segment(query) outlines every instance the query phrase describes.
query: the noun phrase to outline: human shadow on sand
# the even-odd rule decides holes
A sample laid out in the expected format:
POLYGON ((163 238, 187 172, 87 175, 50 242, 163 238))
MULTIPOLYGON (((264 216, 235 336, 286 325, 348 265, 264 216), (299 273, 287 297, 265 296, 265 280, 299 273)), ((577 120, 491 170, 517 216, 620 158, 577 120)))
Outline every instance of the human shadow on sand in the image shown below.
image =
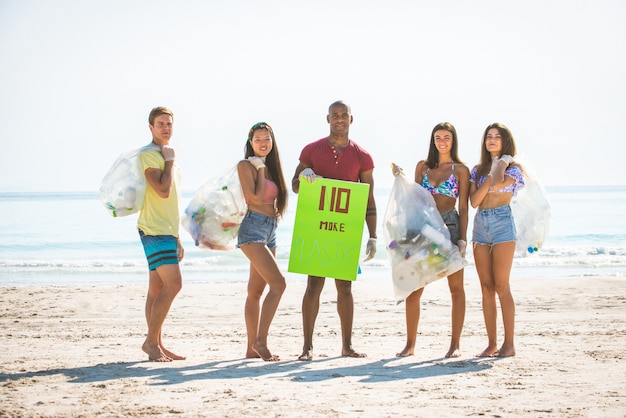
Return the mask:
POLYGON ((122 379, 147 379, 154 385, 169 385, 197 381, 216 379, 245 379, 263 377, 290 380, 296 382, 313 382, 348 377, 357 378, 360 382, 371 383, 411 379, 421 379, 429 377, 481 372, 492 368, 494 359, 435 359, 412 363, 394 358, 363 362, 364 359, 354 359, 355 364, 347 366, 341 356, 316 359, 313 363, 294 360, 275 362, 264 362, 257 359, 239 359, 209 362, 201 364, 185 366, 185 360, 167 363, 143 362, 126 362, 106 363, 74 368, 59 368, 36 371, 27 371, 16 373, 0 373, 0 382, 17 382, 23 380, 30 382, 41 377, 60 375, 65 375, 70 383, 99 383, 105 385, 107 381, 122 379), (343 365, 336 365, 340 360, 343 365))

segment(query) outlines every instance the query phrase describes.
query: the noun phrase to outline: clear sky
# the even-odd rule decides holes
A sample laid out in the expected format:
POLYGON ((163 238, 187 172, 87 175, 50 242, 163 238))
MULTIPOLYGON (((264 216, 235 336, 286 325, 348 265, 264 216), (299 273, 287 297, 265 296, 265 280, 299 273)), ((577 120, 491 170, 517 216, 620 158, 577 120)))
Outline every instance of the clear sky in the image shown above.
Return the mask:
POLYGON ((287 0, 169 1, 0 0, 0 130, 2 141, 0 191, 96 191, 117 155, 150 142, 147 117, 152 106, 168 106, 175 112, 175 131, 171 143, 178 151, 184 190, 192 190, 234 165, 242 156, 248 128, 260 120, 274 127, 286 177, 291 179, 302 146, 329 133, 325 117, 329 103, 341 98, 351 105, 354 117, 350 137, 374 154, 376 184, 391 185, 393 179, 388 165, 392 160, 412 172, 417 161, 426 157, 431 129, 439 121, 453 122, 460 136, 460 156, 470 167, 478 161, 482 130, 493 121, 503 122, 513 131, 520 154, 545 185, 626 184, 623 158, 626 148, 626 2, 622 0, 438 1, 287 0))

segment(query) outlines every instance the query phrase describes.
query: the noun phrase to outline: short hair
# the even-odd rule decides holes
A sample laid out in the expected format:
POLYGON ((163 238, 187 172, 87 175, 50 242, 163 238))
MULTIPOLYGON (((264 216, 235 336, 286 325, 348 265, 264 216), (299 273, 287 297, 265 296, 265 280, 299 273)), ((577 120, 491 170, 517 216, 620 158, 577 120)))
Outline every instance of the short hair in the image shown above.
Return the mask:
POLYGON ((159 116, 164 114, 172 117, 172 120, 174 117, 173 112, 169 109, 165 107, 161 106, 159 106, 152 109, 149 115, 149 122, 150 126, 154 126, 154 119, 159 116))
POLYGON ((331 109, 335 106, 341 105, 346 107, 348 109, 348 113, 351 114, 351 109, 349 105, 345 102, 342 100, 337 100, 330 105, 328 109, 328 114, 332 113, 331 112, 331 109))

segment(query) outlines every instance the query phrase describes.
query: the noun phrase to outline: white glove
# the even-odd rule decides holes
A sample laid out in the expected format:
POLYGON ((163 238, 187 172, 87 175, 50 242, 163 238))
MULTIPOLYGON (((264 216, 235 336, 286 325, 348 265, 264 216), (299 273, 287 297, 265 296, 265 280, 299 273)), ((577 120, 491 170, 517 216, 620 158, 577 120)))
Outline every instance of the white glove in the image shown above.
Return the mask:
POLYGON ((465 240, 458 240, 457 242, 457 246, 462 257, 465 258, 467 244, 465 240))
POLYGON ((504 174, 508 165, 504 159, 496 157, 492 161, 492 163, 489 175, 491 176, 491 186, 502 183, 504 180, 504 174))
POLYGON ((392 173, 394 176, 394 177, 398 176, 402 171, 403 173, 403 169, 399 166, 394 163, 391 163, 392 173))
POLYGON ((314 183, 317 176, 311 168, 306 168, 299 173, 299 177, 303 177, 310 183, 314 183))
POLYGON ((501 169, 504 168, 504 170, 514 161, 513 157, 505 154, 499 157, 495 157, 492 161, 491 169, 489 174, 492 175, 496 174, 496 171, 501 169), (503 162, 507 164, 499 164, 503 162))
POLYGON ((161 147, 161 151, 162 155, 166 162, 167 161, 174 161, 175 159, 175 150, 169 146, 165 145, 161 147))
POLYGON ((262 158, 255 156, 250 156, 249 158, 248 156, 248 161, 252 164, 254 168, 258 170, 261 168, 262 168, 266 167, 262 158))
POLYGON ((362 262, 366 262, 375 257, 376 252, 376 242, 377 242, 376 238, 369 238, 366 247, 366 258, 362 262))
POLYGON ((507 165, 510 165, 514 160, 512 156, 505 154, 500 157, 500 160, 506 162, 507 165))

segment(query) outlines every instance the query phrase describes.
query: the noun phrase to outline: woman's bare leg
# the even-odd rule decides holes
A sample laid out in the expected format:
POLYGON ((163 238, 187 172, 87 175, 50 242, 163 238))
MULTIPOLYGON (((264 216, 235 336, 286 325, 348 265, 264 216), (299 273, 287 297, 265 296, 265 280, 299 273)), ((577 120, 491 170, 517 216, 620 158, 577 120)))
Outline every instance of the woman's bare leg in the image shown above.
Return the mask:
POLYGON ((460 345, 460 338, 462 333, 464 322, 466 306, 466 301, 464 287, 464 270, 462 269, 448 276, 448 284, 451 295, 451 318, 451 323, 452 327, 451 334, 451 340, 449 349, 445 356, 447 358, 455 358, 461 356, 460 345))
POLYGON ((406 344, 402 351, 398 352, 395 356, 404 357, 414 355, 414 349, 415 349, 418 326, 420 317, 421 302, 421 298, 424 288, 421 288, 411 293, 406 299, 405 304, 406 330, 407 334, 406 344))
POLYGON ((488 345, 486 349, 477 356, 480 357, 489 357, 497 355, 497 328, 496 324, 497 318, 496 293, 495 288, 495 280, 493 276, 493 260, 492 247, 488 245, 476 244, 474 247, 474 257, 476 269, 481 283, 483 315, 488 339, 488 345))
MULTIPOLYGON (((258 289, 263 285, 259 282, 262 280, 269 286, 269 290, 263 302, 258 319, 258 326, 256 334, 256 340, 252 344, 252 350, 258 354, 264 361, 278 361, 279 357, 271 353, 267 346, 267 339, 271 323, 278 307, 278 305, 286 287, 285 279, 280 270, 274 255, 274 251, 269 250, 265 244, 255 243, 252 243, 241 246, 241 249, 248 258, 258 274, 253 275, 251 270, 249 288, 253 290, 252 296, 249 292, 248 298, 255 298, 258 294, 258 289)), ((252 327, 252 323, 256 320, 254 312, 255 308, 251 306, 252 317, 248 318, 248 305, 246 308, 246 323, 250 322, 252 327)))

